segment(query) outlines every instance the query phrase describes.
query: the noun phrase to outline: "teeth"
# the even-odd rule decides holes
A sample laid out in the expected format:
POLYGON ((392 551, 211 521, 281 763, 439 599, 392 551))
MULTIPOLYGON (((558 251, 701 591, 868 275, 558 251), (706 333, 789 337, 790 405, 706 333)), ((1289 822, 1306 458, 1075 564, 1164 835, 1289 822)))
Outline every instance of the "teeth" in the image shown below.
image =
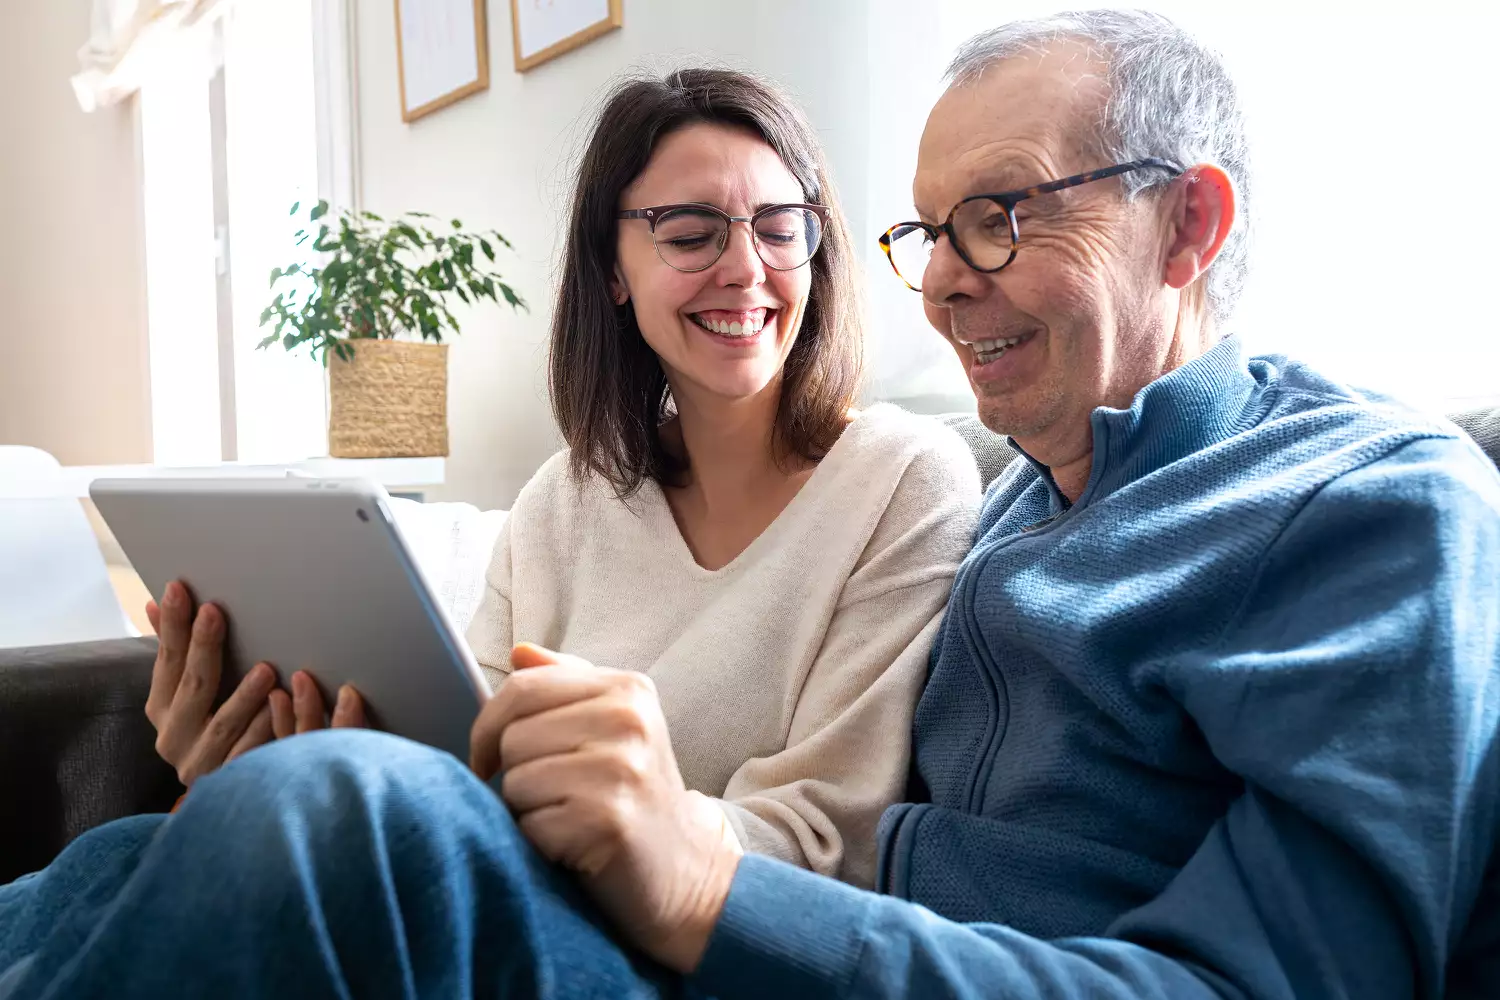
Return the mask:
POLYGON ((696 323, 706 329, 721 335, 737 337, 749 336, 762 331, 764 324, 764 314, 755 314, 748 322, 714 321, 708 320, 699 315, 689 316, 696 323))
POLYGON ((987 353, 992 352, 1013 346, 1019 342, 1021 337, 1006 339, 992 339, 975 342, 971 345, 978 351, 987 353))
POLYGON ((970 343, 976 354, 976 358, 981 364, 986 364, 999 358, 1009 349, 1019 343, 1025 336, 1020 337, 989 339, 970 343))
POLYGON ((1005 339, 991 339, 975 342, 971 344, 980 363, 985 364, 998 359, 1009 349, 1019 343, 1024 337, 1017 337, 1005 339))

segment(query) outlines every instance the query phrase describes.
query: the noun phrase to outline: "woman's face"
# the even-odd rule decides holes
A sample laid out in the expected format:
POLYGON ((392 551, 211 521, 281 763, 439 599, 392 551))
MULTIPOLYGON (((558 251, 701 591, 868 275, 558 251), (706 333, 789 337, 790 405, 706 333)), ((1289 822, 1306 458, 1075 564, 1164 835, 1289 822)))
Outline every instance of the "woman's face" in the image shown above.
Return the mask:
MULTIPOLYGON (((756 252, 748 223, 731 224, 724 252, 712 266, 697 272, 680 272, 662 261, 655 248, 649 222, 642 219, 617 222, 616 299, 630 301, 643 337, 659 357, 679 406, 690 398, 745 399, 778 386, 781 369, 800 328, 810 289, 811 264, 786 272, 767 268, 756 252)), ((748 130, 702 122, 674 132, 659 141, 645 169, 622 194, 619 209, 638 209, 674 204, 707 204, 735 217, 748 217, 767 205, 804 202, 804 190, 770 145, 748 130)))

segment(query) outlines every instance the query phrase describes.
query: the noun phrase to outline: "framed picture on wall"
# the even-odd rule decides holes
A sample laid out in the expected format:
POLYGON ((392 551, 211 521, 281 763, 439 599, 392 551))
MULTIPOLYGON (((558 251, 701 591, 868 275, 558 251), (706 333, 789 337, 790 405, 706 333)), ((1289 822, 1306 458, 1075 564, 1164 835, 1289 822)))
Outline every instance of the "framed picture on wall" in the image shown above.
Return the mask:
POLYGON ((403 121, 408 123, 489 87, 485 7, 487 0, 395 0, 397 50, 403 121))
POLYGON ((623 0, 510 0, 515 67, 518 72, 524 72, 623 26, 623 0))

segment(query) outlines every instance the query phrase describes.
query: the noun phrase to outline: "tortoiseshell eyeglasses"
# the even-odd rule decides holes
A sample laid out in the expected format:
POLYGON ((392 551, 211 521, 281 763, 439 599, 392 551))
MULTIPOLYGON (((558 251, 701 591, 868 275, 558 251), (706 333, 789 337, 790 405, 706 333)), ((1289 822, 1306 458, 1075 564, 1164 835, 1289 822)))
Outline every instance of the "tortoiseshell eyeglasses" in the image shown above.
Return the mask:
POLYGON ((996 273, 1015 260, 1020 236, 1014 209, 1019 203, 1031 198, 1142 169, 1166 170, 1174 177, 1182 175, 1183 169, 1169 160, 1145 158, 1012 191, 969 196, 958 203, 943 223, 938 225, 917 221, 898 223, 880 237, 879 242, 897 275, 914 291, 921 291, 922 278, 938 237, 946 234, 958 255, 970 268, 983 273, 996 273))

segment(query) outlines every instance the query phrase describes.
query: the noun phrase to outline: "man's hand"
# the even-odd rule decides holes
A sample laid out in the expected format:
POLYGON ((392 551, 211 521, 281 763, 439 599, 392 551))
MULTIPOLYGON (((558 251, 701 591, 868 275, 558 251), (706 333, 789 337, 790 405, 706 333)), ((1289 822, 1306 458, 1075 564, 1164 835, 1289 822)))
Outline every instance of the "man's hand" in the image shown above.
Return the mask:
POLYGON ((713 801, 684 787, 653 683, 643 674, 597 667, 580 659, 523 644, 512 650, 514 672, 482 710, 471 732, 471 767, 483 780, 503 771, 501 795, 514 812, 520 829, 545 857, 577 872, 588 891, 632 943, 665 965, 685 973, 697 967, 721 911, 742 852, 722 811, 713 801))

